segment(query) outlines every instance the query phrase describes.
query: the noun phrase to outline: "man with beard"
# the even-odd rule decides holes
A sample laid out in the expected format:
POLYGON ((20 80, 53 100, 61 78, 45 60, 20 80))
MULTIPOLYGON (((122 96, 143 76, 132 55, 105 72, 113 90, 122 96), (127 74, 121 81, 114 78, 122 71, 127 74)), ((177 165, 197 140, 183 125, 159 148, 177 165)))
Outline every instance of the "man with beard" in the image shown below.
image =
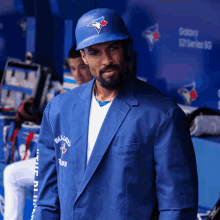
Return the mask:
POLYGON ((125 219, 146 220, 195 220, 197 215, 198 197, 198 182, 195 156, 186 116, 173 100, 163 94, 148 84, 137 79, 129 68, 129 58, 132 39, 122 19, 115 11, 108 9, 95 9, 83 15, 78 21, 75 32, 76 34, 77 48, 80 52, 83 60, 89 67, 94 79, 70 92, 62 94, 56 97, 47 105, 44 114, 38 147, 39 159, 39 165, 36 169, 35 184, 35 200, 32 219, 37 220, 47 219, 66 220, 121 220, 125 219))

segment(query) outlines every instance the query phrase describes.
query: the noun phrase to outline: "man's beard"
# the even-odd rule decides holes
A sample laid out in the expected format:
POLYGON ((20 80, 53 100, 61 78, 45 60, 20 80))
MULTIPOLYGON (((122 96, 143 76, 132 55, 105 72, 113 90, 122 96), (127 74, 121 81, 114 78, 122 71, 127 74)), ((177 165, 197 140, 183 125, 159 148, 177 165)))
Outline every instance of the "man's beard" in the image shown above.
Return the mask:
POLYGON ((101 70, 100 69, 99 75, 100 76, 96 78, 100 83, 102 87, 108 90, 116 90, 120 88, 123 83, 125 75, 125 74, 122 73, 119 66, 117 65, 110 64, 110 65, 101 70), (103 77, 104 72, 110 69, 114 69, 118 71, 118 73, 109 77, 107 82, 103 77))

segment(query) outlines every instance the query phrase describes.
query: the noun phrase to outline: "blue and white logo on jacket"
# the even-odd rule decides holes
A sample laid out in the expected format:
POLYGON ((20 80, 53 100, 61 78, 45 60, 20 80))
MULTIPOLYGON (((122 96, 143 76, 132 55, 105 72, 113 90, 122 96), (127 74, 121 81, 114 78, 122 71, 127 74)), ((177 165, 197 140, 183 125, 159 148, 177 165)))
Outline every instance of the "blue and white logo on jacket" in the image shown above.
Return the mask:
POLYGON ((67 142, 65 143, 70 147, 71 144, 69 138, 62 135, 58 136, 58 137, 54 139, 55 143, 57 144, 61 141, 67 142))
POLYGON ((62 154, 61 153, 61 158, 58 158, 58 162, 60 166, 67 167, 67 161, 62 160, 63 153, 64 155, 67 151, 66 145, 70 147, 71 146, 69 138, 62 135, 58 136, 58 137, 54 139, 55 143, 57 144, 61 141, 65 142, 61 144, 63 145, 60 147, 62 154))
POLYGON ((61 148, 60 146, 60 148, 62 152, 62 156, 65 152, 66 153, 67 150, 65 146, 66 144, 65 142, 62 146, 61 148))

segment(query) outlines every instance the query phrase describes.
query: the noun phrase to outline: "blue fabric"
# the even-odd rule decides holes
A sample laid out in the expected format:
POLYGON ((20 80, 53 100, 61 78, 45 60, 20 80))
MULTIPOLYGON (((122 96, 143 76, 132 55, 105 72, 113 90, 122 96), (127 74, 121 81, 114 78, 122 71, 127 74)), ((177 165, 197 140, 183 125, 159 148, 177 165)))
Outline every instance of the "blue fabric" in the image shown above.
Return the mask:
POLYGON ((198 201, 198 182, 195 155, 189 131, 188 123, 185 115, 175 102, 158 91, 148 84, 137 79, 127 79, 114 99, 103 123, 98 136, 88 164, 86 164, 90 105, 94 80, 75 88, 69 92, 60 94, 50 101, 45 109, 38 142, 37 157, 39 154, 39 163, 36 167, 34 194, 37 199, 34 205, 32 220, 52 219, 57 220, 83 220, 87 219, 104 220, 120 220, 124 219, 131 220, 196 220, 198 201))
POLYGON ((99 103, 100 107, 104 106, 109 103, 110 103, 110 101, 106 101, 102 102, 100 101, 96 98, 95 98, 98 103, 99 103))

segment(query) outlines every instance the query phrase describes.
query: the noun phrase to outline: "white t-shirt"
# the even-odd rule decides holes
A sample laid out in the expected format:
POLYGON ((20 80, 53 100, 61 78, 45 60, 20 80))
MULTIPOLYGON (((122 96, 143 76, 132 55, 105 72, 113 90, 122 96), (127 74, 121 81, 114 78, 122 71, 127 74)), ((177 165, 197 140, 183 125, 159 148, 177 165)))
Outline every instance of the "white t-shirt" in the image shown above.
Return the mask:
POLYGON ((97 138, 101 127, 107 113, 110 107, 112 102, 110 102, 107 104, 101 107, 96 99, 94 94, 94 90, 93 90, 91 103, 90 112, 89 123, 88 140, 87 159, 87 164, 88 162, 95 144, 97 138))

